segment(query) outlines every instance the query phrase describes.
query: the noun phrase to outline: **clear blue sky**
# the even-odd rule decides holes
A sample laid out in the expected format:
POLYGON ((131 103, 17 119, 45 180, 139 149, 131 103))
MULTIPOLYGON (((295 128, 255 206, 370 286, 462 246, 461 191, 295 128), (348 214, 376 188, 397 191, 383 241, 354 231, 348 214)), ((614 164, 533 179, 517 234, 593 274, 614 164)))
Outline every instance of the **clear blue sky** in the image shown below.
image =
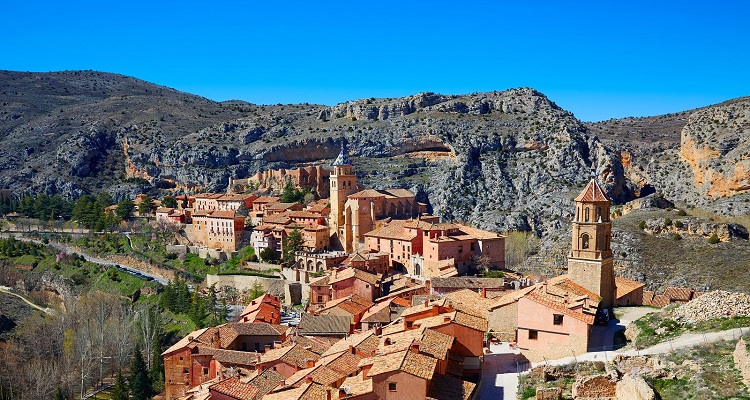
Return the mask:
POLYGON ((517 1, 356 1, 338 2, 312 1, 119 1, 60 1, 52 2, 9 0, 2 5, 0 69, 31 71, 90 69, 124 74, 217 100, 239 99, 257 103, 310 103, 331 104, 363 97, 398 97, 423 91, 456 94, 521 87, 534 87, 585 121, 631 116, 653 115, 688 109, 750 94, 750 2, 740 1, 517 1))

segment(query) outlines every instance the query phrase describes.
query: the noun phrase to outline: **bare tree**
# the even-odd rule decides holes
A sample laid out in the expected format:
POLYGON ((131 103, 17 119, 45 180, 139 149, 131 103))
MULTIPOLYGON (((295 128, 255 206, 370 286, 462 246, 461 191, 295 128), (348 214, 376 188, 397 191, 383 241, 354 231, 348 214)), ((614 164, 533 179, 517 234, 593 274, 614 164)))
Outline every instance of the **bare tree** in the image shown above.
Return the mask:
POLYGON ((154 340, 158 332, 160 324, 161 316, 157 308, 150 305, 143 305, 138 311, 138 325, 143 347, 143 350, 146 356, 146 365, 150 368, 152 364, 152 360, 151 359, 153 351, 154 340))

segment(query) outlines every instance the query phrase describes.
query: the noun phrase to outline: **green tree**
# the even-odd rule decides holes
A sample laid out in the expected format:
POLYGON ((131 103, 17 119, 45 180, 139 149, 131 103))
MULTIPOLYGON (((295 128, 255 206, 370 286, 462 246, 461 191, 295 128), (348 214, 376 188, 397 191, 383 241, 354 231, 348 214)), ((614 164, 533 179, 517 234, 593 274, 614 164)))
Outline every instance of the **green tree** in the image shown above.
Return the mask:
POLYGON ((261 284, 257 281, 255 281, 250 290, 248 293, 248 302, 250 302, 255 299, 265 294, 265 290, 263 288, 262 284, 261 284))
POLYGON ((276 261, 277 260, 277 256, 275 251, 271 248, 269 247, 265 247, 260 253, 260 258, 265 262, 272 263, 276 261))
POLYGON ((65 400, 65 398, 60 388, 58 387, 55 393, 55 400, 65 400))
POLYGON ((148 370, 142 355, 141 350, 139 345, 136 345, 134 356, 131 362, 130 380, 130 398, 133 400, 145 400, 151 397, 151 383, 148 376, 148 370))
POLYGON ((177 206, 177 202, 173 197, 169 196, 165 196, 162 201, 162 206, 170 208, 176 208, 177 206))
POLYGON ((149 197, 144 197, 138 206, 138 210, 139 214, 143 215, 147 215, 149 214, 155 209, 153 200, 149 197))
POLYGON ((299 251, 302 249, 304 242, 300 231, 298 228, 294 228, 285 239, 285 244, 283 248, 283 261, 289 263, 294 263, 295 252, 299 251))
POLYGON ((128 400, 129 395, 129 391, 126 383, 121 371, 118 371, 113 388, 112 388, 110 396, 111 396, 111 400, 128 400))
POLYGON ((162 336, 158 330, 153 339, 151 363, 149 376, 151 384, 152 393, 160 393, 164 388, 164 368, 163 359, 161 355, 162 347, 162 336))
POLYGON ((117 207, 115 210, 115 215, 121 220, 127 220, 135 207, 133 201, 128 198, 126 198, 117 203, 117 207))
POLYGON ((716 233, 712 233, 712 235, 707 240, 709 244, 716 244, 720 242, 720 240, 717 234, 716 233))

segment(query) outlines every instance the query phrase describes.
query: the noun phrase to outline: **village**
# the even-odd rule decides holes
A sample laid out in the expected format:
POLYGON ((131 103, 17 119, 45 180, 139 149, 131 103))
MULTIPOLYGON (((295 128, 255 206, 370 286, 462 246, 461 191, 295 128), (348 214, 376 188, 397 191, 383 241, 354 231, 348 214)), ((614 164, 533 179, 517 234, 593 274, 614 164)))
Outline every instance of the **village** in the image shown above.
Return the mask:
MULTIPOLYGON (((505 236, 457 223, 446 223, 427 213, 427 205, 417 201, 415 194, 400 188, 381 190, 360 188, 344 144, 330 171, 319 167, 261 172, 251 178, 230 180, 228 193, 207 193, 177 198, 178 207, 156 209, 157 222, 183 224, 187 243, 172 246, 174 251, 198 252, 205 257, 229 257, 243 246, 251 246, 262 260, 278 263, 284 287, 253 276, 208 276, 207 283, 243 290, 258 284, 266 290, 228 323, 194 331, 163 352, 166 399, 465 399, 476 398, 483 374, 484 358, 493 345, 505 344, 529 363, 585 354, 596 345, 607 345, 607 322, 614 306, 651 304, 655 294, 643 291, 644 283, 614 276, 611 246, 610 200, 593 178, 576 198, 567 273, 544 281, 505 269, 505 236), (282 202, 279 196, 244 193, 247 189, 279 193, 289 186, 303 193, 316 193, 322 197, 303 202, 282 202), (300 318, 290 323, 290 306, 302 307, 300 318)), ((664 293, 666 304, 684 299, 664 293)), ((263 263, 248 263, 250 269, 263 263)))

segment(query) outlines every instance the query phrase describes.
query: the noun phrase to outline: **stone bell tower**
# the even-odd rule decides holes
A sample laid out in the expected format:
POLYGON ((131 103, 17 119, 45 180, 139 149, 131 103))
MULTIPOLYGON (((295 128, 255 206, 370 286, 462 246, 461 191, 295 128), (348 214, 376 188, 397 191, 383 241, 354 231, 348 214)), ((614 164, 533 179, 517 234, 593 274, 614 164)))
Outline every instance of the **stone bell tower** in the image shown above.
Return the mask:
POLYGON ((568 257, 568 274, 572 281, 601 296, 601 307, 610 309, 614 306, 616 293, 611 245, 611 232, 610 207, 611 201, 593 178, 575 200, 576 206, 575 218, 572 224, 572 249, 568 257))
POLYGON ((346 228, 346 224, 351 224, 351 221, 345 221, 345 205, 348 196, 356 192, 357 188, 356 175, 353 171, 352 163, 348 156, 345 139, 341 143, 341 150, 338 156, 332 164, 333 170, 329 178, 330 184, 330 209, 329 223, 331 236, 343 249, 346 228))

